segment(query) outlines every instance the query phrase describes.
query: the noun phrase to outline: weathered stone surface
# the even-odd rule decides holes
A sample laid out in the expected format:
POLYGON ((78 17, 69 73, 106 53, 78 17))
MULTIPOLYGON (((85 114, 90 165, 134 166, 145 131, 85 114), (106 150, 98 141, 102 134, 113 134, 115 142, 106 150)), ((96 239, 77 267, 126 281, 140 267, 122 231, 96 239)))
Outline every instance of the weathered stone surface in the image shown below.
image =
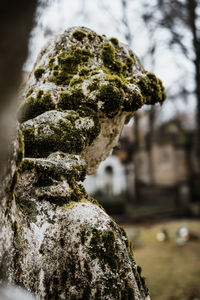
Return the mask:
POLYGON ((133 52, 115 38, 107 39, 84 27, 79 28, 71 28, 53 39, 42 51, 27 82, 24 95, 24 101, 19 108, 18 117, 24 139, 24 157, 17 171, 16 184, 13 189, 13 200, 10 205, 8 218, 3 214, 3 232, 12 231, 2 250, 1 264, 7 271, 6 277, 11 281, 22 286, 36 294, 41 299, 145 299, 148 295, 148 290, 133 258, 131 248, 125 234, 104 211, 95 200, 88 196, 80 182, 84 180, 86 173, 90 174, 94 172, 100 162, 108 156, 117 141, 125 121, 142 105, 163 101, 166 96, 161 82, 154 74, 146 72, 133 52))

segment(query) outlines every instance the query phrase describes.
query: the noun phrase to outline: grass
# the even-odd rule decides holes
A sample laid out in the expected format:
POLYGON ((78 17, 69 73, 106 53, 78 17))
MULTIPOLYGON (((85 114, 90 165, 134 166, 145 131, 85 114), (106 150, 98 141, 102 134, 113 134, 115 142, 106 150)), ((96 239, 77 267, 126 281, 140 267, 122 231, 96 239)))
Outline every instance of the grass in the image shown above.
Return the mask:
POLYGON ((130 239, 133 243, 134 249, 134 254, 137 264, 142 267, 142 274, 146 279, 148 286, 150 289, 152 300, 200 300, 200 239, 195 241, 190 241, 186 244, 182 246, 177 246, 175 239, 177 230, 180 226, 185 225, 189 228, 190 231, 196 233, 200 238, 200 221, 193 221, 185 220, 183 221, 176 221, 155 225, 149 228, 128 226, 124 226, 130 239), (156 234, 163 228, 167 229, 169 236, 169 240, 165 242, 159 242, 156 238, 156 234))

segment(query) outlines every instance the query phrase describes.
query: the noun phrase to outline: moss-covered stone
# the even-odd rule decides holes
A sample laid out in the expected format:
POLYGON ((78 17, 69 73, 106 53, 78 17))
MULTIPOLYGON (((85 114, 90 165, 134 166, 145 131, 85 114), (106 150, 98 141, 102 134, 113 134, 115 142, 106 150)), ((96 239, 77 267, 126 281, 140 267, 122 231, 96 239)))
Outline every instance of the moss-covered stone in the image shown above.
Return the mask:
POLYGON ((110 40, 111 41, 113 45, 118 46, 119 44, 119 40, 117 38, 113 37, 111 37, 110 40))
MULTIPOLYGON (((34 128, 28 128, 23 130, 25 147, 25 157, 47 157, 51 152, 61 151, 67 153, 77 154, 81 152, 86 145, 82 131, 76 129, 71 122, 71 121, 66 119, 66 121, 60 119, 58 126, 51 125, 52 134, 50 134, 47 136, 42 136, 42 137, 35 135, 34 128)), ((39 127, 38 131, 41 128, 39 127)))
POLYGON ((79 88, 72 90, 71 93, 67 92, 61 92, 60 97, 58 104, 58 108, 60 108, 64 110, 76 110, 79 108, 80 104, 86 102, 85 97, 81 88, 79 88))
POLYGON ((82 49, 74 47, 71 47, 70 52, 67 56, 65 52, 64 51, 59 54, 57 58, 58 62, 57 68, 56 71, 54 66, 53 77, 48 78, 50 79, 49 80, 54 82, 58 85, 69 84, 74 75, 78 73, 79 68, 88 62, 89 60, 93 55, 88 49, 82 49))
POLYGON ((100 88, 99 93, 97 96, 98 101, 99 101, 103 102, 103 106, 101 109, 107 116, 107 117, 111 118, 115 116, 119 111, 120 110, 120 106, 124 100, 125 96, 123 89, 119 88, 117 88, 114 84, 110 82, 109 84, 102 85, 100 88))
POLYGON ((90 243, 91 251, 91 256, 93 259, 98 258, 101 262, 103 264, 108 264, 112 270, 117 270, 119 266, 118 263, 118 257, 116 249, 116 238, 114 233, 112 230, 106 231, 102 231, 94 229, 92 233, 92 237, 90 243))
POLYGON ((141 108, 144 103, 144 101, 143 97, 138 89, 137 88, 133 90, 127 95, 127 96, 124 101, 123 105, 123 109, 126 111, 131 112, 132 110, 132 112, 136 111, 140 108, 141 108))
POLYGON ((94 33, 93 35, 90 31, 87 35, 87 36, 89 40, 90 41, 91 41, 95 38, 94 33))
POLYGON ((106 43, 103 47, 102 53, 102 57, 105 67, 106 67, 116 73, 122 73, 124 63, 120 60, 115 58, 115 49, 110 43, 106 43))
POLYGON ((24 159, 22 162, 22 164, 21 164, 19 169, 18 170, 20 174, 21 174, 26 171, 28 170, 29 171, 35 168, 35 161, 33 160, 28 159, 24 159))
POLYGON ((99 78, 94 78, 96 79, 93 79, 92 83, 87 86, 87 88, 88 88, 90 92, 95 91, 97 91, 99 87, 99 82, 100 82, 99 78))
POLYGON ((49 69, 52 70, 54 65, 55 59, 56 58, 52 57, 49 59, 49 69))
POLYGON ((43 69, 45 68, 40 67, 38 68, 34 71, 34 75, 37 80, 39 80, 40 76, 41 77, 45 70, 43 69))
POLYGON ((158 102, 162 103, 165 99, 166 97, 166 93, 162 84, 162 81, 155 76, 155 74, 148 72, 147 71, 146 76, 142 76, 138 82, 137 83, 140 89, 145 100, 145 103, 148 104, 154 104, 158 102))
POLYGON ((79 75, 82 76, 86 76, 90 75, 90 71, 91 72, 89 68, 85 67, 82 67, 79 72, 79 75))
POLYGON ((134 59, 132 57, 128 57, 126 61, 127 68, 129 73, 131 73, 133 69, 134 59))
POLYGON ((72 34, 75 39, 79 41, 82 41, 84 38, 85 37, 88 35, 83 31, 79 30, 75 30, 72 34))
POLYGON ((31 97, 30 97, 21 104, 18 110, 17 116, 19 121, 20 122, 24 122, 30 119, 34 118, 39 115, 45 112, 46 111, 53 110, 55 107, 55 105, 52 100, 50 92, 47 92, 44 94, 43 90, 38 90, 38 91, 35 98, 31 97))

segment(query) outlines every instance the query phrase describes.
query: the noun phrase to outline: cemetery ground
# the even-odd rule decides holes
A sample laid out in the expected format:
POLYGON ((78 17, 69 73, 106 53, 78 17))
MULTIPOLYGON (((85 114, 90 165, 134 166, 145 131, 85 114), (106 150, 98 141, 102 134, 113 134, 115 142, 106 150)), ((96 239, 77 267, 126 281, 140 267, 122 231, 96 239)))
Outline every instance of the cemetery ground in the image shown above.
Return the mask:
POLYGON ((138 226, 132 225, 123 225, 133 245, 134 254, 137 264, 142 267, 142 274, 146 279, 153 300, 200 300, 200 220, 186 220, 177 220, 151 225, 142 225, 138 226), (184 245, 178 245, 176 241, 177 231, 181 226, 186 226, 189 230, 192 236, 184 245), (159 232, 164 229, 167 232, 168 236, 167 240, 160 242, 156 237, 159 232))

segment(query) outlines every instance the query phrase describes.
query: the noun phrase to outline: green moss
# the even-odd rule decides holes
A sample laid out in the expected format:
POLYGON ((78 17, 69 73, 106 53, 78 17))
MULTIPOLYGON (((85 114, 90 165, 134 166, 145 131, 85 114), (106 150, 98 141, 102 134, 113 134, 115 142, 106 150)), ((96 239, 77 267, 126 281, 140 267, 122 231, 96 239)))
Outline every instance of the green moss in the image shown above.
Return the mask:
POLYGON ((167 94, 163 85, 162 81, 158 78, 158 83, 160 87, 161 94, 162 96, 161 97, 161 101, 160 101, 162 104, 167 97, 167 94))
POLYGON ((129 72, 131 73, 133 70, 134 59, 132 57, 128 57, 126 60, 126 63, 128 71, 129 72))
POLYGON ((154 104, 158 102, 162 103, 165 99, 166 97, 166 93, 162 84, 161 80, 156 77, 155 74, 151 73, 146 73, 146 76, 141 77, 139 81, 137 83, 141 91, 146 104, 154 104))
POLYGON ((46 137, 39 137, 35 136, 33 129, 28 128, 23 131, 24 135, 25 149, 25 157, 47 157, 51 152, 61 151, 67 153, 72 153, 77 154, 81 152, 85 146, 84 137, 80 130, 78 130, 73 126, 69 120, 64 121, 60 119, 58 127, 51 126, 51 130, 53 131, 51 135, 46 137))
MULTIPOLYGON (((122 237, 124 237, 124 239, 123 239, 125 243, 128 250, 130 250, 130 243, 126 232, 123 227, 119 227, 121 232, 122 237)), ((132 252, 128 254, 131 254, 132 257, 132 252)))
POLYGON ((24 159, 22 162, 22 164, 20 166, 19 170, 18 170, 20 174, 28 170, 29 171, 35 168, 35 161, 33 160, 28 159, 24 159))
POLYGON ((103 41, 104 37, 100 35, 98 35, 98 37, 101 43, 103 41))
POLYGON ((115 85, 118 88, 123 88, 125 91, 126 84, 124 78, 117 75, 115 75, 107 74, 105 78, 107 82, 108 81, 112 83, 111 84, 115 85))
POLYGON ((107 263, 112 270, 117 270, 119 266, 118 267, 118 262, 119 258, 118 257, 115 243, 116 239, 115 234, 112 230, 105 231, 101 231, 97 229, 93 229, 92 233, 92 237, 90 243, 91 250, 90 251, 92 259, 98 258, 102 264, 102 268, 107 263))
POLYGON ((88 197, 87 193, 82 185, 77 183, 74 179, 75 178, 71 178, 70 182, 69 182, 71 189, 72 187, 72 192, 70 196, 70 200, 76 202, 81 202, 79 201, 84 200, 88 198, 88 197))
POLYGON ((82 67, 79 72, 79 76, 88 76, 90 73, 90 69, 86 67, 82 67))
POLYGON ((73 88, 73 86, 82 84, 84 79, 81 77, 76 77, 72 78, 72 80, 70 82, 70 86, 72 86, 73 88))
POLYGON ((115 50, 113 46, 111 44, 107 43, 103 46, 102 54, 102 58, 104 62, 105 66, 109 67, 108 68, 112 67, 113 62, 115 59, 115 50))
POLYGON ((122 70, 123 77, 124 75, 125 77, 129 75, 127 74, 128 70, 128 66, 124 64, 122 70))
POLYGON ((73 178, 73 180, 82 181, 85 179, 86 173, 87 168, 86 165, 80 165, 78 162, 73 164, 74 159, 72 155, 71 162, 72 160, 72 165, 70 169, 62 168, 64 167, 59 168, 52 165, 38 163, 38 165, 36 161, 35 165, 35 169, 37 172, 40 185, 42 186, 43 182, 46 186, 50 182, 51 178, 53 178, 59 181, 63 179, 63 177, 68 180, 69 183, 73 178), (47 176, 47 177, 42 177, 40 182, 40 179, 41 175, 47 176))
POLYGON ((102 54, 102 58, 105 66, 106 67, 114 72, 119 73, 121 73, 123 69, 123 65, 124 65, 119 59, 115 59, 115 49, 111 44, 107 43, 103 46, 102 54))
POLYGON ((58 103, 58 108, 64 110, 77 110, 81 108, 85 107, 85 106, 97 111, 98 109, 96 101, 96 99, 90 98, 85 97, 81 86, 78 81, 77 83, 74 83, 74 87, 73 85, 69 94, 69 92, 61 92, 60 97, 58 103))
POLYGON ((93 57, 93 54, 87 49, 82 49, 74 47, 72 47, 69 54, 67 56, 64 51, 59 54, 57 58, 58 62, 57 68, 56 70, 54 66, 53 77, 48 78, 50 79, 49 80, 54 82, 58 85, 69 84, 74 75, 78 73, 79 68, 84 67, 82 66, 88 62, 90 57, 93 57))
POLYGON ((133 90, 129 93, 126 94, 125 100, 123 104, 123 110, 125 111, 132 112, 136 111, 140 108, 141 108, 144 103, 144 100, 142 95, 138 89, 134 89, 136 90, 133 90))
POLYGON ((51 59, 50 57, 49 64, 49 69, 52 70, 54 65, 55 58, 53 56, 51 59))
POLYGON ((89 40, 90 41, 91 41, 95 38, 94 34, 90 33, 88 33, 87 36, 89 40))
POLYGON ((115 84, 110 82, 109 84, 102 85, 97 96, 98 101, 102 101, 103 102, 103 106, 101 109, 102 111, 106 113, 106 115, 110 118, 114 117, 119 111, 121 104, 124 100, 125 96, 124 92, 122 88, 116 88, 115 84))
POLYGON ((30 97, 21 104, 19 108, 17 113, 17 117, 20 123, 24 122, 30 119, 34 118, 39 115, 47 111, 55 109, 55 105, 52 100, 50 92, 48 92, 44 94, 43 90, 38 90, 38 91, 35 98, 31 97, 30 97))
POLYGON ((34 89, 32 88, 30 88, 26 94, 26 97, 28 97, 33 93, 34 89))
POLYGON ((101 207, 103 206, 99 204, 97 200, 92 197, 88 195, 87 194, 87 198, 89 202, 94 204, 95 205, 96 205, 104 211, 105 211, 103 207, 101 207))
POLYGON ((84 37, 88 36, 87 35, 86 33, 80 30, 75 30, 72 34, 75 39, 79 41, 82 41, 84 37))
POLYGON ((114 72, 119 73, 123 72, 123 68, 124 64, 120 61, 122 60, 116 59, 118 60, 115 60, 112 67, 111 68, 114 72))
POLYGON ((92 84, 89 84, 87 88, 91 91, 91 92, 96 90, 97 91, 99 87, 99 85, 100 79, 98 78, 94 78, 91 83, 92 84))
POLYGON ((61 208, 64 210, 68 210, 74 208, 75 207, 77 202, 73 201, 69 201, 68 203, 63 204, 61 208))
POLYGON ((111 37, 110 40, 111 41, 113 45, 118 46, 119 44, 119 42, 117 38, 113 37, 111 37))
POLYGON ((92 76, 98 74, 100 72, 97 70, 93 70, 90 72, 90 76, 92 76))
POLYGON ((58 108, 60 108, 64 110, 74 110, 78 109, 78 108, 81 103, 86 101, 85 98, 85 97, 81 88, 77 88, 72 90, 71 93, 67 92, 62 92, 60 93, 60 97, 58 103, 58 108))
POLYGON ((37 80, 39 80, 40 76, 41 77, 45 70, 46 69, 40 67, 38 68, 34 71, 34 75, 37 80))

